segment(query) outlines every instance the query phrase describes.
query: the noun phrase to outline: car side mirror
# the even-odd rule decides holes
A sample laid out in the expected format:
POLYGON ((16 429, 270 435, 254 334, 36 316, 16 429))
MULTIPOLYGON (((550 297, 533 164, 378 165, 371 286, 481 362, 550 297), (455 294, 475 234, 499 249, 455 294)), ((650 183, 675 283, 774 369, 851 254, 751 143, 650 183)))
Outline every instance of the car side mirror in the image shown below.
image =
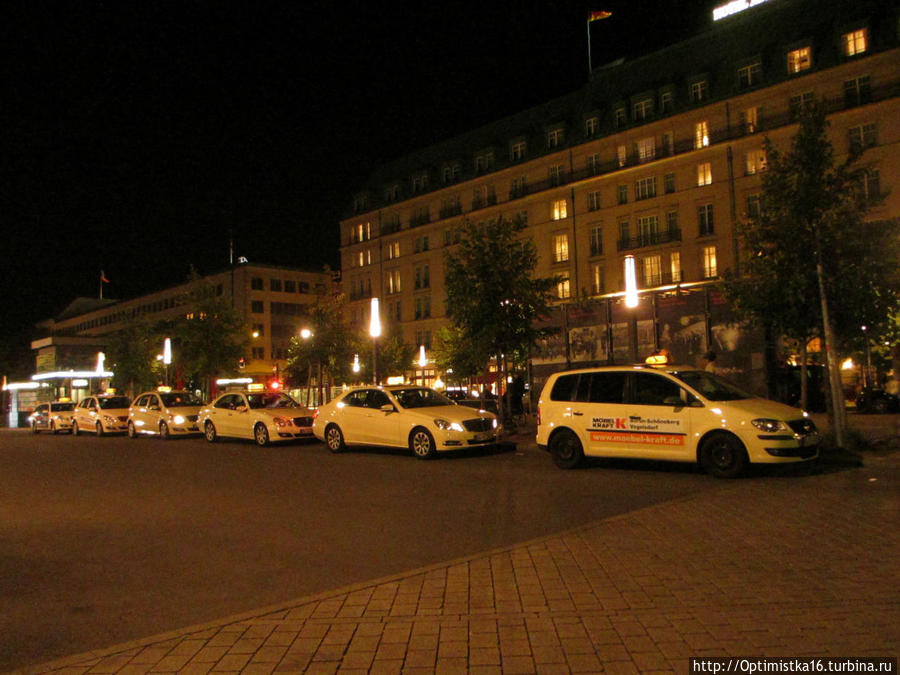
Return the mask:
POLYGON ((383 412, 388 413, 396 412, 395 408, 392 404, 388 403, 381 406, 380 410, 383 412))
POLYGON ((246 413, 248 410, 247 406, 243 405, 239 405, 235 407, 235 411, 237 412, 246 413))
POLYGON ((151 405, 150 407, 149 405, 149 410, 155 411, 159 411, 160 410, 159 406, 155 405, 151 405))

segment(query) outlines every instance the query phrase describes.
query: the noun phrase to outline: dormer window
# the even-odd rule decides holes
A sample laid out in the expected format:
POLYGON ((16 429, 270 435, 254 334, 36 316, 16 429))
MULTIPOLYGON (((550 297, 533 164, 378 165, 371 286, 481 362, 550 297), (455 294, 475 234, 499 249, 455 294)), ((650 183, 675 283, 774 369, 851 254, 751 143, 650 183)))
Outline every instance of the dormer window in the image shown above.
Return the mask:
POLYGON ((460 165, 457 163, 452 163, 444 166, 442 170, 442 179, 444 184, 452 184, 458 182, 460 177, 460 165))
POLYGON ((807 70, 811 68, 811 47, 805 46, 789 51, 787 55, 787 66, 789 74, 795 74, 807 70))
POLYGON ((475 156, 475 169, 476 173, 481 174, 486 172, 492 169, 494 165, 494 158, 493 151, 488 151, 475 156))
POLYGON ((596 136, 599 132, 599 117, 590 117, 585 120, 585 136, 589 138, 596 136))
POLYGON ((412 192, 415 194, 421 193, 426 190, 428 182, 428 177, 426 172, 422 172, 412 176, 411 182, 412 184, 412 192))
POLYGON ((564 132, 562 127, 548 130, 547 137, 547 145, 548 149, 553 149, 561 147, 564 139, 564 132))
POLYGON ((511 161, 522 161, 525 157, 527 146, 526 141, 521 140, 511 143, 510 148, 510 157, 511 161))
POLYGON ((399 198, 400 189, 399 185, 395 184, 388 186, 385 190, 385 202, 390 203, 396 202, 399 198))
POLYGON ((867 29, 863 28, 844 34, 842 38, 843 50, 845 56, 850 57, 859 55, 865 53, 868 47, 868 40, 867 29))
POLYGON ((690 91, 691 101, 696 103, 704 101, 709 98, 708 82, 704 79, 691 82, 690 91))

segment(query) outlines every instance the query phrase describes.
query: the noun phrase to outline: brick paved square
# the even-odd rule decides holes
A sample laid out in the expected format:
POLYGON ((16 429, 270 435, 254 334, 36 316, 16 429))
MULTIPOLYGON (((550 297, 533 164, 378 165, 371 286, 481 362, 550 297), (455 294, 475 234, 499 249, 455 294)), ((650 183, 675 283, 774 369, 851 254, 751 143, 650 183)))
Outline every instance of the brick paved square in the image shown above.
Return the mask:
POLYGON ((494 665, 500 665, 500 654, 499 649, 495 647, 477 648, 471 647, 469 651, 469 662, 471 666, 494 665))

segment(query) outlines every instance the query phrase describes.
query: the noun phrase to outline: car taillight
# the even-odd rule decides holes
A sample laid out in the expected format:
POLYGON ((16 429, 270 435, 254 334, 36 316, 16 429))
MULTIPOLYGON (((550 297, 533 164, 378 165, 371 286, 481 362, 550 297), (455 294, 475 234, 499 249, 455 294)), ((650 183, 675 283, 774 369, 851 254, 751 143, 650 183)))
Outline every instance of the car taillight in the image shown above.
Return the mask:
POLYGON ((537 425, 540 426, 541 424, 541 408, 539 405, 537 408, 537 425))
POLYGON ((318 417, 319 413, 319 409, 317 407, 315 410, 314 408, 313 414, 312 416, 314 420, 318 417))

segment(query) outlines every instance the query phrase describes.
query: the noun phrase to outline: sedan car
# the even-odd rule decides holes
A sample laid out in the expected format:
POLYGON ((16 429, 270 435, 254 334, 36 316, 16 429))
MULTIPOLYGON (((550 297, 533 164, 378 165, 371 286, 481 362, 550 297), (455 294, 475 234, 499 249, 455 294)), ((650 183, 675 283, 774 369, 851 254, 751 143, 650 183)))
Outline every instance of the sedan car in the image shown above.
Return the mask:
POLYGON ((129 409, 128 434, 132 439, 142 434, 156 435, 165 440, 174 435, 199 434, 198 415, 204 403, 191 392, 183 391, 152 391, 143 393, 137 396, 129 409))
POLYGON ((55 434, 61 431, 72 431, 72 414, 75 406, 74 402, 60 401, 37 405, 29 418, 32 432, 37 433, 41 430, 48 430, 55 434))
POLYGON ((214 442, 221 437, 228 437, 252 439, 261 447, 271 442, 307 438, 312 438, 312 411, 301 406, 285 393, 262 391, 242 391, 223 394, 200 410, 198 423, 208 442, 214 442))
POLYGON ((432 458, 440 451, 495 444, 500 427, 497 416, 489 412, 458 405, 443 395, 427 387, 397 385, 382 387, 368 387, 352 389, 316 410, 313 429, 317 438, 324 441, 332 452, 341 452, 347 445, 381 446, 407 448, 419 459, 432 458))
POLYGON ((864 388, 857 397, 856 404, 857 411, 861 413, 873 413, 880 414, 900 412, 900 398, 896 395, 888 392, 882 389, 874 388, 864 388))
POLYGON ((87 397, 81 400, 74 410, 72 429, 73 436, 83 431, 94 431, 99 437, 109 433, 124 433, 127 429, 130 400, 127 396, 107 394, 87 397))

